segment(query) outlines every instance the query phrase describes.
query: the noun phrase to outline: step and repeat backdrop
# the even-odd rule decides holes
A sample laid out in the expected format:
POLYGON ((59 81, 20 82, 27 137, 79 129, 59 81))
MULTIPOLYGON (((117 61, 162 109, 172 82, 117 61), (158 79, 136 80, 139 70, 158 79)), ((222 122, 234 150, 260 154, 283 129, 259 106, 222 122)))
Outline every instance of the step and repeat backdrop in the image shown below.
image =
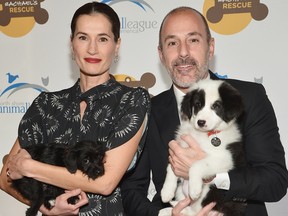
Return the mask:
MULTIPOLYGON (((152 96, 156 95, 170 87, 171 83, 167 73, 160 63, 157 50, 159 28, 162 20, 166 13, 177 6, 191 6, 202 12, 207 19, 213 36, 216 42, 215 56, 211 63, 211 69, 220 76, 239 79, 261 83, 265 86, 268 96, 273 104, 277 117, 280 130, 281 139, 287 153, 288 151, 287 115, 288 105, 286 93, 288 74, 287 70, 288 30, 285 16, 288 5, 288 0, 279 0, 275 1, 267 0, 102 0, 101 2, 108 4, 118 13, 121 23, 121 32, 122 42, 119 62, 114 64, 111 71, 117 80, 131 86, 141 86, 147 89, 152 96)), ((20 119, 26 111, 35 97, 42 91, 54 91, 72 86, 78 77, 79 73, 71 57, 70 38, 70 22, 73 14, 78 7, 90 1, 82 0, 0 0, 0 156, 1 160, 10 150, 17 136, 17 130, 20 119)), ((23 215, 27 207, 0 190, 0 216, 15 215, 23 215)), ((269 215, 282 216, 288 215, 287 205, 288 194, 282 200, 276 203, 267 203, 269 215)), ((153 196, 153 187, 149 193, 153 196)))

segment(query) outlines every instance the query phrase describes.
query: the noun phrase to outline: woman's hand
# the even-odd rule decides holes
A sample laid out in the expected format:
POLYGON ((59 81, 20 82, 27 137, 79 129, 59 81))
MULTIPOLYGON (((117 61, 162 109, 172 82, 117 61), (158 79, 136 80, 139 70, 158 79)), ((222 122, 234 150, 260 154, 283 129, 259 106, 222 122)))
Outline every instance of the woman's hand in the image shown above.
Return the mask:
POLYGON ((49 210, 42 205, 40 209, 40 212, 44 215, 50 215, 65 216, 78 215, 80 207, 87 204, 88 203, 88 199, 85 192, 81 191, 81 189, 74 189, 76 190, 67 191, 63 194, 57 197, 55 201, 55 206, 50 210, 49 210), (79 201, 74 205, 67 202, 68 199, 73 196, 77 196, 79 197, 79 201))
POLYGON ((24 149, 20 149, 15 155, 11 155, 8 159, 7 164, 7 176, 13 180, 20 179, 24 177, 22 176, 26 176, 25 173, 27 167, 30 167, 25 164, 30 160, 32 160, 32 159, 29 153, 24 149))
POLYGON ((174 141, 169 142, 169 161, 172 166, 172 170, 174 171, 175 175, 183 178, 187 180, 189 177, 189 169, 195 161, 197 161, 203 159, 206 155, 206 153, 202 150, 198 144, 193 138, 192 136, 187 135, 183 135, 182 134, 181 139, 188 144, 188 147, 184 148, 180 146, 178 142, 174 141))

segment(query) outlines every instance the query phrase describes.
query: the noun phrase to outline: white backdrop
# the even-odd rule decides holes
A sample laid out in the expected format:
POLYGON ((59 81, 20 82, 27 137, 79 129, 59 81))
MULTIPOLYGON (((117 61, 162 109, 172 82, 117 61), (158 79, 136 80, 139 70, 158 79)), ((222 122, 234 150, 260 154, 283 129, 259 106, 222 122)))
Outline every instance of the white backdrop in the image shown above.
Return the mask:
MULTIPOLYGON (((265 86, 268 96, 273 104, 278 120, 281 138, 284 148, 288 152, 287 114, 288 104, 284 91, 286 87, 287 71, 286 66, 288 45, 287 41, 288 33, 286 20, 283 16, 288 8, 288 0, 273 1, 269 0, 260 0, 268 9, 268 15, 258 21, 252 18, 250 11, 258 7, 259 0, 165 0, 147 0, 143 1, 119 0, 106 0, 117 12, 121 20, 121 31, 122 42, 119 62, 112 67, 115 75, 123 74, 118 79, 129 76, 142 86, 141 76, 147 72, 153 73, 156 79, 156 84, 148 90, 153 96, 168 88, 171 84, 165 70, 161 66, 157 53, 158 33, 161 21, 165 14, 173 8, 184 5, 191 6, 205 13, 207 9, 213 6, 215 1, 218 4, 225 3, 226 10, 222 20, 217 24, 209 23, 216 41, 216 50, 211 69, 219 74, 234 78, 256 82, 260 82, 265 86), (246 11, 229 13, 234 6, 243 7, 246 11)), ((89 0, 56 0, 12 1, 0 0, 0 147, 0 158, 8 153, 16 138, 19 121, 33 99, 43 90, 53 91, 72 86, 79 74, 71 59, 69 41, 70 31, 69 24, 74 11, 89 0), (8 15, 11 20, 7 26, 4 22, 8 15), (7 15, 7 7, 12 8, 14 12, 7 15), (43 9, 48 13, 49 17, 45 17, 43 9), (38 18, 41 13, 42 20, 38 18)), ((23 215, 26 207, 0 190, 0 216, 15 215, 23 215)), ((286 206, 288 194, 279 203, 267 203, 269 215, 286 216, 288 212, 286 206)), ((286 153, 286 162, 288 157, 286 153)))

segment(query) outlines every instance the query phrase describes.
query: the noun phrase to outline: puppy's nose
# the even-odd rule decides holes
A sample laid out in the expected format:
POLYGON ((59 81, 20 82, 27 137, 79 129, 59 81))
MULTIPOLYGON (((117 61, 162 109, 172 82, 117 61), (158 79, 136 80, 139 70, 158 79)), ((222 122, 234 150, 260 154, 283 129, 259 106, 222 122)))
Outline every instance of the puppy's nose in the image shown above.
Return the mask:
POLYGON ((204 127, 206 122, 205 120, 198 120, 197 123, 199 127, 204 127))

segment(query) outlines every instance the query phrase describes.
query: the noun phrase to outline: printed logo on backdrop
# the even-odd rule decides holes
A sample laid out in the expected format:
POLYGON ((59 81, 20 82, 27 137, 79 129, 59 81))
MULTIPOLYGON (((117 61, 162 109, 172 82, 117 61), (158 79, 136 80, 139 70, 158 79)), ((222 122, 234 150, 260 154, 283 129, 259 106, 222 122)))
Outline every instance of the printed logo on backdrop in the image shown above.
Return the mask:
MULTIPOLYGON (((129 87, 141 87, 147 90, 147 91, 155 85, 156 81, 155 75, 149 72, 145 72, 141 77, 140 80, 136 80, 134 77, 124 74, 114 74, 113 77, 120 83, 129 87)), ((150 94, 151 98, 153 95, 150 94)))
MULTIPOLYGON (((226 75, 222 75, 216 72, 214 73, 218 78, 223 79, 228 79, 228 75, 224 74, 226 75)), ((256 83, 263 84, 263 77, 259 77, 259 78, 254 77, 254 82, 256 83)))
MULTIPOLYGON (((45 78, 41 78, 41 84, 31 83, 20 81, 22 80, 20 75, 8 72, 6 75, 6 85, 0 88, 0 114, 15 113, 25 113, 30 106, 30 102, 26 101, 23 101, 23 97, 24 91, 28 90, 36 93, 37 94, 44 91, 48 92, 49 91, 46 87, 48 86, 49 82, 49 77, 45 78), (16 97, 11 97, 14 95, 16 97)), ((149 72, 147 72, 141 75, 140 81, 131 76, 124 74, 117 74, 113 75, 116 80, 122 84, 131 87, 141 87, 146 89, 147 91, 155 85, 156 79, 154 75, 149 72)))
POLYGON ((111 6, 111 5, 124 2, 128 2, 132 3, 136 5, 145 11, 146 11, 145 6, 151 10, 154 11, 152 7, 146 2, 142 0, 103 0, 100 2, 107 4, 111 6))
POLYGON ((9 113, 25 113, 30 105, 30 101, 24 101, 25 97, 24 96, 24 91, 27 92, 31 92, 29 91, 34 92, 37 94, 43 91, 48 91, 45 86, 48 86, 49 82, 49 77, 45 78, 41 78, 41 84, 32 83, 24 82, 26 81, 21 81, 21 75, 15 74, 9 72, 5 74, 8 76, 0 79, 6 79, 6 84, 5 86, 1 86, 0 91, 0 114, 9 113), (11 97, 14 95, 16 97, 11 97), (21 93, 19 94, 16 93, 21 93))
POLYGON ((241 31, 247 27, 252 20, 260 21, 264 20, 267 16, 269 11, 267 6, 258 0, 205 0, 203 10, 203 14, 206 16, 210 29, 220 34, 227 35, 235 34, 241 31))
POLYGON ((41 7, 41 2, 43 2, 46 0, 1 0, 0 7, 0 31, 6 35, 12 37, 21 37, 29 33, 33 28, 36 23, 40 24, 44 24, 48 21, 49 15, 45 9, 41 7))
MULTIPOLYGON (((140 33, 150 29, 158 29, 158 22, 155 20, 135 20, 133 17, 133 20, 126 16, 122 17, 120 17, 121 27, 121 33, 140 33)), ((101 2, 107 4, 111 6, 115 4, 119 4, 125 2, 130 4, 130 3, 136 6, 134 10, 138 10, 139 9, 147 13, 151 12, 155 13, 153 9, 146 1, 142 0, 102 0, 101 2)))

